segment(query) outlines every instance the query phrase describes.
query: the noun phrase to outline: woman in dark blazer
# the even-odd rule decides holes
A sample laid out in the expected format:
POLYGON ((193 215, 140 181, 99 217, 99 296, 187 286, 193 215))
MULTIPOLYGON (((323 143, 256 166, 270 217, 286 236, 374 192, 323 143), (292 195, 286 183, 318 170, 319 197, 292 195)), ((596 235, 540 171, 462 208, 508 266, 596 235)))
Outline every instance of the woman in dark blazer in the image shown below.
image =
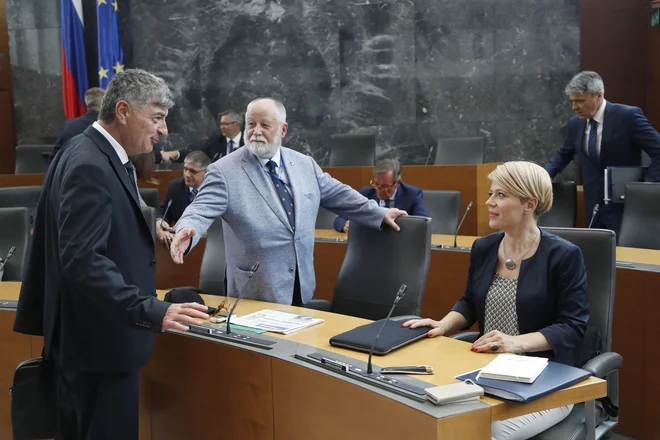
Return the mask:
MULTIPOLYGON (((413 327, 430 326, 429 337, 439 336, 469 327, 478 322, 481 335, 471 347, 473 352, 526 353, 567 364, 574 364, 574 351, 581 343, 589 317, 589 304, 586 272, 581 251, 577 246, 559 237, 542 231, 537 225, 537 218, 552 207, 552 184, 549 175, 541 166, 528 162, 508 162, 499 166, 488 176, 492 183, 487 202, 489 213, 489 226, 499 232, 477 239, 472 246, 468 279, 464 295, 447 315, 439 321, 428 319, 406 321, 403 325, 413 327)), ((529 438, 557 423, 567 416, 572 407, 564 407, 493 423, 493 438, 520 439, 529 438)))

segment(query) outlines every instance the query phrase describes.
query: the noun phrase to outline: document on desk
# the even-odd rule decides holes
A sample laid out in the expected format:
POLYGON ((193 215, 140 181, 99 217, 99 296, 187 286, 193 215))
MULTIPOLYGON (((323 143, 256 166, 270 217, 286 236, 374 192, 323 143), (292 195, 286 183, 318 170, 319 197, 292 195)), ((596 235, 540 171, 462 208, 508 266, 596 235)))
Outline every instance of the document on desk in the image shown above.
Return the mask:
POLYGON ((536 379, 547 366, 548 362, 547 358, 528 356, 523 356, 512 354, 500 354, 477 374, 477 378, 493 379, 517 382, 529 383, 533 383, 536 379))
POLYGON ((325 321, 316 317, 275 310, 267 309, 240 317, 232 321, 231 323, 247 327, 255 328, 276 333, 289 334, 302 329, 316 325, 325 321))

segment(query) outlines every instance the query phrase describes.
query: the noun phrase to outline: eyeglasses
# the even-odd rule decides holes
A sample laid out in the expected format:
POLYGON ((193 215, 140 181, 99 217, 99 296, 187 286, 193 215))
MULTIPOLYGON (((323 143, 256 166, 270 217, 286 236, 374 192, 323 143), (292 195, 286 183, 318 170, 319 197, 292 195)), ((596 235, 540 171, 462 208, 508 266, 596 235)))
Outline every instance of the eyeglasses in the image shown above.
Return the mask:
POLYGON ((230 126, 231 125, 239 123, 237 122, 221 122, 220 125, 222 127, 230 126))
POLYGON ((392 189, 398 185, 399 181, 396 182, 390 185, 382 185, 372 180, 371 179, 370 184, 373 188, 387 191, 392 189))
POLYGON ((189 172, 192 176, 196 175, 201 172, 206 171, 204 170, 196 170, 186 167, 184 167, 183 170, 185 172, 189 172))
POLYGON ((219 315, 222 316, 227 316, 229 313, 230 308, 231 304, 230 304, 229 300, 223 300, 217 307, 215 311, 210 314, 209 313, 209 317, 214 317, 219 315))

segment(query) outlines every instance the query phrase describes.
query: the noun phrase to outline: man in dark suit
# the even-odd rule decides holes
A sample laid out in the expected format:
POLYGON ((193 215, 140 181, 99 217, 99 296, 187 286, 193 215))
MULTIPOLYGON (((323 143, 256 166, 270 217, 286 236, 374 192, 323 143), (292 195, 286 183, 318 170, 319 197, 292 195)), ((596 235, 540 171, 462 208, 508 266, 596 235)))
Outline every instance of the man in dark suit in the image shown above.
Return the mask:
POLYGON ((75 136, 84 132, 86 128, 93 124, 98 118, 98 114, 105 91, 103 88, 94 87, 87 90, 84 97, 87 113, 79 117, 67 121, 64 126, 58 138, 48 159, 49 165, 57 153, 66 142, 75 136))
POLYGON ((545 165, 546 170, 553 178, 567 166, 577 154, 582 171, 587 222, 592 223, 592 227, 610 229, 619 234, 623 211, 623 203, 603 204, 604 190, 604 170, 608 167, 631 166, 641 166, 641 151, 645 151, 652 159, 645 181, 654 182, 660 181, 660 134, 650 125, 640 108, 607 102, 604 98, 604 85, 600 76, 594 72, 585 71, 578 74, 569 82, 565 90, 577 115, 569 120, 567 134, 563 144, 545 165), (594 208, 598 203, 599 211, 592 220, 594 208))
POLYGON ((158 217, 156 221, 157 228, 156 232, 158 240, 168 249, 174 236, 170 229, 179 220, 186 208, 195 198, 206 174, 206 170, 210 164, 210 159, 203 151, 193 151, 185 157, 183 172, 184 176, 180 178, 174 179, 169 183, 167 192, 160 208, 158 217))
POLYGON ((160 136, 167 135, 166 116, 173 103, 171 93, 162 79, 142 70, 130 69, 114 75, 103 100, 98 121, 68 143, 66 148, 56 157, 48 171, 38 206, 32 245, 24 273, 14 330, 23 333, 44 336, 44 357, 54 362, 54 376, 57 389, 58 423, 57 440, 110 439, 138 439, 138 373, 150 357, 155 333, 171 329, 188 330, 182 323, 199 324, 208 317, 205 306, 198 304, 168 304, 156 298, 154 241, 139 206, 137 190, 128 156, 149 152, 160 136))
MULTIPOLYGON (((402 182, 401 177, 402 173, 400 164, 398 160, 393 158, 389 158, 378 163, 375 167, 373 173, 373 179, 370 183, 370 186, 363 187, 359 191, 362 195, 370 199, 377 201, 381 207, 390 208, 395 208, 405 211, 410 215, 423 216, 429 216, 424 203, 422 190, 414 186, 402 182)), ((350 221, 338 215, 333 224, 335 230, 341 232, 349 232, 350 221)))
POLYGON ((212 163, 244 146, 245 144, 242 133, 242 118, 239 112, 230 109, 223 112, 218 115, 220 129, 220 133, 212 136, 199 146, 193 146, 187 150, 178 150, 178 155, 172 160, 184 160, 187 154, 191 151, 197 150, 202 151, 209 157, 212 163))

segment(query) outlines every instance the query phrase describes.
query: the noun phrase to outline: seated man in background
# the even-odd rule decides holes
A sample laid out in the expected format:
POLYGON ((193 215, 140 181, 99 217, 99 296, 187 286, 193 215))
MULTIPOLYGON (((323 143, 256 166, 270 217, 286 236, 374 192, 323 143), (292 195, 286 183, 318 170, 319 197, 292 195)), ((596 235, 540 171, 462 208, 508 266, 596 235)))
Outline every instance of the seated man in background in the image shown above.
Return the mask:
POLYGON ((67 121, 64 126, 58 138, 48 159, 49 165, 57 153, 66 142, 73 137, 84 132, 86 128, 93 124, 97 120, 103 97, 105 93, 104 89, 98 87, 94 87, 87 90, 84 96, 87 112, 81 116, 67 121))
MULTIPOLYGON (((396 208, 405 211, 410 215, 429 217, 423 199, 422 190, 412 185, 406 184, 401 181, 401 166, 398 160, 393 158, 389 158, 378 163, 375 167, 373 173, 373 179, 368 186, 361 188, 360 193, 369 199, 377 201, 381 207, 390 208, 396 208)), ((342 217, 337 217, 334 222, 334 229, 340 232, 348 232, 350 222, 342 217)))
POLYGON ((198 151, 193 151, 187 155, 184 161, 183 177, 175 179, 170 182, 156 221, 156 232, 158 240, 168 249, 174 236, 169 230, 179 219, 189 204, 193 201, 197 194, 199 188, 203 182, 206 174, 206 170, 210 164, 210 159, 204 152, 198 151))
POLYGON ((242 134, 242 117, 239 112, 230 109, 223 112, 218 115, 220 132, 212 136, 202 143, 198 145, 194 145, 187 149, 167 151, 162 151, 163 159, 182 162, 191 151, 202 151, 209 157, 212 163, 245 145, 242 134))

